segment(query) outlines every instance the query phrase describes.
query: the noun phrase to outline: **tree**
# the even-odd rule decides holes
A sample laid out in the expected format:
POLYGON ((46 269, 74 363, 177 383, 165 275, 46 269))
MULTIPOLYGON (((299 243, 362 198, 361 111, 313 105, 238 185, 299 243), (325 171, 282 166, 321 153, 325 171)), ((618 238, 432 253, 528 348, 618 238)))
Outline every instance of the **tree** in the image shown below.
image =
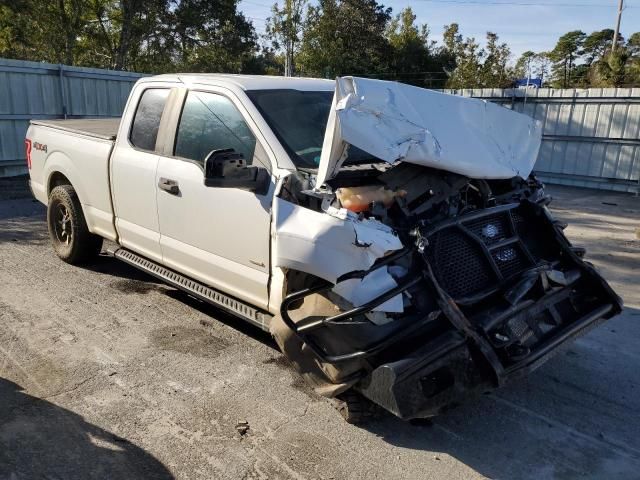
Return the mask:
MULTIPOLYGON (((57 26, 57 34, 63 43, 62 56, 62 61, 68 64, 72 64, 74 60, 75 47, 78 38, 82 33, 88 21, 87 10, 87 2, 83 0, 60 0, 57 2, 46 2, 47 10, 59 20, 52 25, 57 26)), ((49 41, 56 41, 51 37, 49 41)))
POLYGON ((247 60, 243 68, 243 73, 252 74, 275 75, 273 76, 282 75, 283 71, 282 67, 283 65, 273 49, 267 46, 262 46, 257 54, 247 60))
POLYGON ((37 39, 39 35, 39 27, 33 17, 19 14, 21 11, 25 11, 31 8, 32 2, 28 0, 17 0, 13 2, 3 1, 0 0, 0 56, 8 58, 16 58, 28 60, 32 60, 34 51, 43 49, 44 45, 40 45, 37 39))
POLYGON ((627 48, 631 56, 635 56, 640 57, 640 32, 636 32, 631 35, 628 40, 627 44, 627 48))
POLYGON ((386 35, 393 52, 390 62, 390 70, 394 73, 393 78, 402 82, 416 85, 441 88, 445 84, 446 78, 445 67, 453 68, 453 56, 448 54, 443 49, 435 47, 436 41, 429 41, 429 29, 426 24, 416 25, 416 17, 411 8, 407 6, 401 13, 391 20, 387 29, 386 35))
POLYGON ((640 32, 636 32, 630 36, 627 42, 626 47, 629 57, 626 66, 626 77, 628 82, 633 85, 640 85, 640 32))
POLYGON ((387 73, 391 48, 384 34, 391 15, 391 9, 379 4, 374 0, 320 0, 317 6, 310 6, 305 22, 305 30, 297 60, 303 75, 330 78, 343 74, 364 75, 387 73))
POLYGON ((533 65, 536 58, 538 54, 532 51, 525 51, 519 58, 516 63, 514 70, 514 74, 519 78, 531 78, 533 73, 533 65))
POLYGON ((535 75, 542 80, 542 84, 545 85, 544 82, 550 72, 552 67, 552 63, 549 52, 542 52, 537 55, 535 62, 534 71, 535 75))
POLYGON ((613 31, 603 30, 590 34, 584 42, 584 50, 587 57, 588 73, 588 86, 603 87, 616 87, 624 85, 633 85, 640 83, 640 33, 633 33, 625 44, 622 35, 618 37, 619 48, 612 49, 613 41, 613 31))
POLYGON ((258 52, 257 39, 252 24, 237 9, 238 0, 181 0, 174 13, 173 29, 167 33, 167 45, 174 45, 173 56, 179 60, 178 67, 192 71, 218 71, 240 73, 245 65, 258 52))
POLYGON ((454 54, 463 40, 462 36, 459 32, 459 25, 456 23, 452 23, 452 24, 444 26, 443 39, 445 49, 454 54))
POLYGON ((240 72, 247 68, 256 69, 262 63, 255 61, 258 55, 257 40, 253 26, 237 9, 239 0, 17 0, 0 2, 0 54, 15 58, 148 72, 189 71, 207 71, 240 72))
POLYGON ((115 61, 114 68, 121 71, 125 66, 133 34, 133 24, 136 16, 140 15, 144 4, 144 0, 121 0, 121 10, 120 25, 119 40, 115 55, 115 61))
POLYGON ((284 71, 285 76, 293 76, 295 72, 295 55, 297 54, 300 40, 304 25, 304 9, 308 0, 286 0, 282 9, 277 3, 272 6, 272 16, 267 19, 266 31, 266 35, 271 41, 271 45, 275 51, 280 51, 283 53, 285 62, 284 71))
POLYGON ((88 23, 89 19, 86 0, 18 0, 16 1, 3 1, 0 5, 0 31, 2 35, 0 42, 0 52, 3 56, 33 60, 45 60, 51 62, 73 64, 76 53, 76 47, 78 39, 82 34, 88 23))
POLYGON ((552 65, 547 52, 542 52, 538 53, 531 51, 526 51, 521 56, 516 63, 513 73, 516 78, 539 78, 544 83, 552 65))
POLYGON ((589 70, 589 85, 596 87, 614 87, 623 85, 625 81, 626 65, 629 56, 626 48, 617 48, 614 52, 610 52, 592 64, 589 70))
POLYGON ((392 10, 374 0, 276 0, 260 45, 253 24, 238 10, 239 0, 0 0, 0 57, 155 73, 181 71, 289 74, 326 77, 348 74, 396 80, 424 87, 476 88, 509 86, 514 77, 536 76, 556 87, 640 85, 640 32, 633 33, 626 42, 619 35, 616 51, 612 53, 614 31, 605 29, 586 34, 578 29, 562 35, 551 52, 525 52, 514 65, 510 65, 510 49, 494 32, 488 32, 483 47, 472 37, 463 37, 456 22, 445 26, 442 45, 430 39, 429 25, 419 23, 411 6, 392 17, 392 10))
POLYGON ((447 87, 456 89, 465 88, 472 88, 479 85, 480 71, 482 66, 481 61, 483 54, 474 38, 466 38, 464 41, 462 36, 459 32, 459 27, 457 23, 446 26, 443 34, 445 49, 455 60, 455 67, 449 73, 449 78, 446 84, 447 87))
POLYGON ((487 43, 482 67, 480 71, 481 76, 480 81, 482 86, 491 87, 505 88, 509 87, 512 82, 512 72, 506 67, 510 57, 510 50, 506 43, 499 43, 497 34, 491 32, 487 32, 487 43))
MULTIPOLYGON (((583 45, 583 52, 585 56, 585 61, 590 66, 593 62, 603 58, 606 53, 610 51, 613 43, 614 30, 610 29, 605 29, 593 32, 585 38, 583 45)), ((618 38, 619 43, 623 42, 623 37, 619 33, 618 38)))
POLYGON ((445 49, 455 57, 455 68, 451 71, 446 87, 458 89, 463 88, 504 88, 510 85, 513 75, 507 67, 507 63, 510 56, 510 50, 505 43, 500 44, 495 33, 487 32, 487 43, 486 50, 481 48, 474 38, 463 38, 456 23, 445 27, 444 38, 445 49))
POLYGON ((574 72, 576 60, 582 55, 582 48, 586 35, 583 31, 577 30, 566 33, 561 36, 553 50, 549 53, 549 57, 552 61, 553 85, 566 88, 574 82, 575 78, 575 72, 574 72))

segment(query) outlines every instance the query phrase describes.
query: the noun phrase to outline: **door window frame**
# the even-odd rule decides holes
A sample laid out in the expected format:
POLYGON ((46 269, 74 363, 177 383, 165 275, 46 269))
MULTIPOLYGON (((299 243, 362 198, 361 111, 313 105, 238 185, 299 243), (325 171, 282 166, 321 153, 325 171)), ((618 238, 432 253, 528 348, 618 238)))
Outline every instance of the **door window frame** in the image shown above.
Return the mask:
POLYGON ((256 140, 256 145, 254 149, 254 159, 257 152, 264 152, 266 158, 262 159, 265 163, 255 162, 251 165, 266 167, 271 176, 277 167, 275 156, 272 151, 257 124, 246 109, 241 101, 231 91, 218 86, 189 88, 185 87, 178 87, 173 99, 171 108, 163 112, 163 121, 166 112, 167 118, 163 129, 162 121, 159 132, 157 146, 158 154, 164 157, 191 163, 198 166, 204 173, 204 162, 174 155, 180 121, 189 92, 195 92, 219 95, 229 100, 240 114, 256 140), (158 144, 162 140, 161 145, 158 144))
POLYGON ((156 85, 151 83, 143 86, 141 91, 137 97, 137 102, 128 127, 126 138, 127 143, 129 147, 139 152, 150 154, 159 154, 159 147, 162 129, 162 124, 171 103, 172 95, 173 92, 176 88, 172 86, 156 85), (169 90, 160 118, 159 126, 155 144, 153 150, 149 150, 138 147, 131 142, 131 136, 135 121, 143 96, 149 90, 169 90))

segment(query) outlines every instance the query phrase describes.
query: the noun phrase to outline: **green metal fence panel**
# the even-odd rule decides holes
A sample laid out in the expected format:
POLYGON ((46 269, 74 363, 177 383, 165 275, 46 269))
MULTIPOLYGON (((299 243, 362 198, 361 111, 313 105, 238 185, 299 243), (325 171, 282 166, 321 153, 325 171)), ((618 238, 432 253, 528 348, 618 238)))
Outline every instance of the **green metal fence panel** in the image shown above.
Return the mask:
POLYGON ((0 59, 0 177, 17 175, 26 173, 24 146, 24 139, 30 119, 101 117, 116 117, 121 115, 132 86, 143 74, 16 60, 0 59))
MULTIPOLYGON (((543 123, 543 141, 535 168, 536 173, 544 182, 638 193, 640 189, 640 88, 591 89, 480 89, 444 90, 448 93, 485 99, 534 117, 543 123)), ((30 118, 44 118, 116 117, 121 115, 132 86, 143 74, 15 60, 0 59, 0 177, 26 173, 23 141, 30 118)))
POLYGON ((640 88, 592 88, 588 89, 483 89, 447 90, 444 92, 488 100, 536 118, 543 123, 543 141, 535 168, 537 174, 544 182, 635 193, 640 193, 640 88))

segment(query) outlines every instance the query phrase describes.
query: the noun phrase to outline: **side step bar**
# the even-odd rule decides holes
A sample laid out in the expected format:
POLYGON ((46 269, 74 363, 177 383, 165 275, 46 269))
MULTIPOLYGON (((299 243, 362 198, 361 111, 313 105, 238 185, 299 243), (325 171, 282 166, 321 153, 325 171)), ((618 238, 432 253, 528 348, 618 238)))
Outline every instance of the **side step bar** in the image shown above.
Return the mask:
POLYGON ((269 331, 269 325, 272 315, 258 309, 176 272, 143 257, 125 248, 118 248, 114 250, 107 250, 109 254, 122 261, 151 275, 166 283, 191 295, 203 301, 213 305, 258 327, 265 331, 269 331))

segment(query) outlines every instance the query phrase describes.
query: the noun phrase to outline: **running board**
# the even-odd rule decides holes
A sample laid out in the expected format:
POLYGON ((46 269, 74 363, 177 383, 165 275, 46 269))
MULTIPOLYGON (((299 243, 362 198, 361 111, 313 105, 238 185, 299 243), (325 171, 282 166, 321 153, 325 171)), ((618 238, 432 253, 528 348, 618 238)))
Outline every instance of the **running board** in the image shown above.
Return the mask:
POLYGON ((157 278, 168 284, 189 294, 205 302, 209 303, 249 322, 265 331, 269 331, 269 325, 272 315, 257 309, 247 304, 167 268, 124 248, 106 251, 112 256, 157 278))

